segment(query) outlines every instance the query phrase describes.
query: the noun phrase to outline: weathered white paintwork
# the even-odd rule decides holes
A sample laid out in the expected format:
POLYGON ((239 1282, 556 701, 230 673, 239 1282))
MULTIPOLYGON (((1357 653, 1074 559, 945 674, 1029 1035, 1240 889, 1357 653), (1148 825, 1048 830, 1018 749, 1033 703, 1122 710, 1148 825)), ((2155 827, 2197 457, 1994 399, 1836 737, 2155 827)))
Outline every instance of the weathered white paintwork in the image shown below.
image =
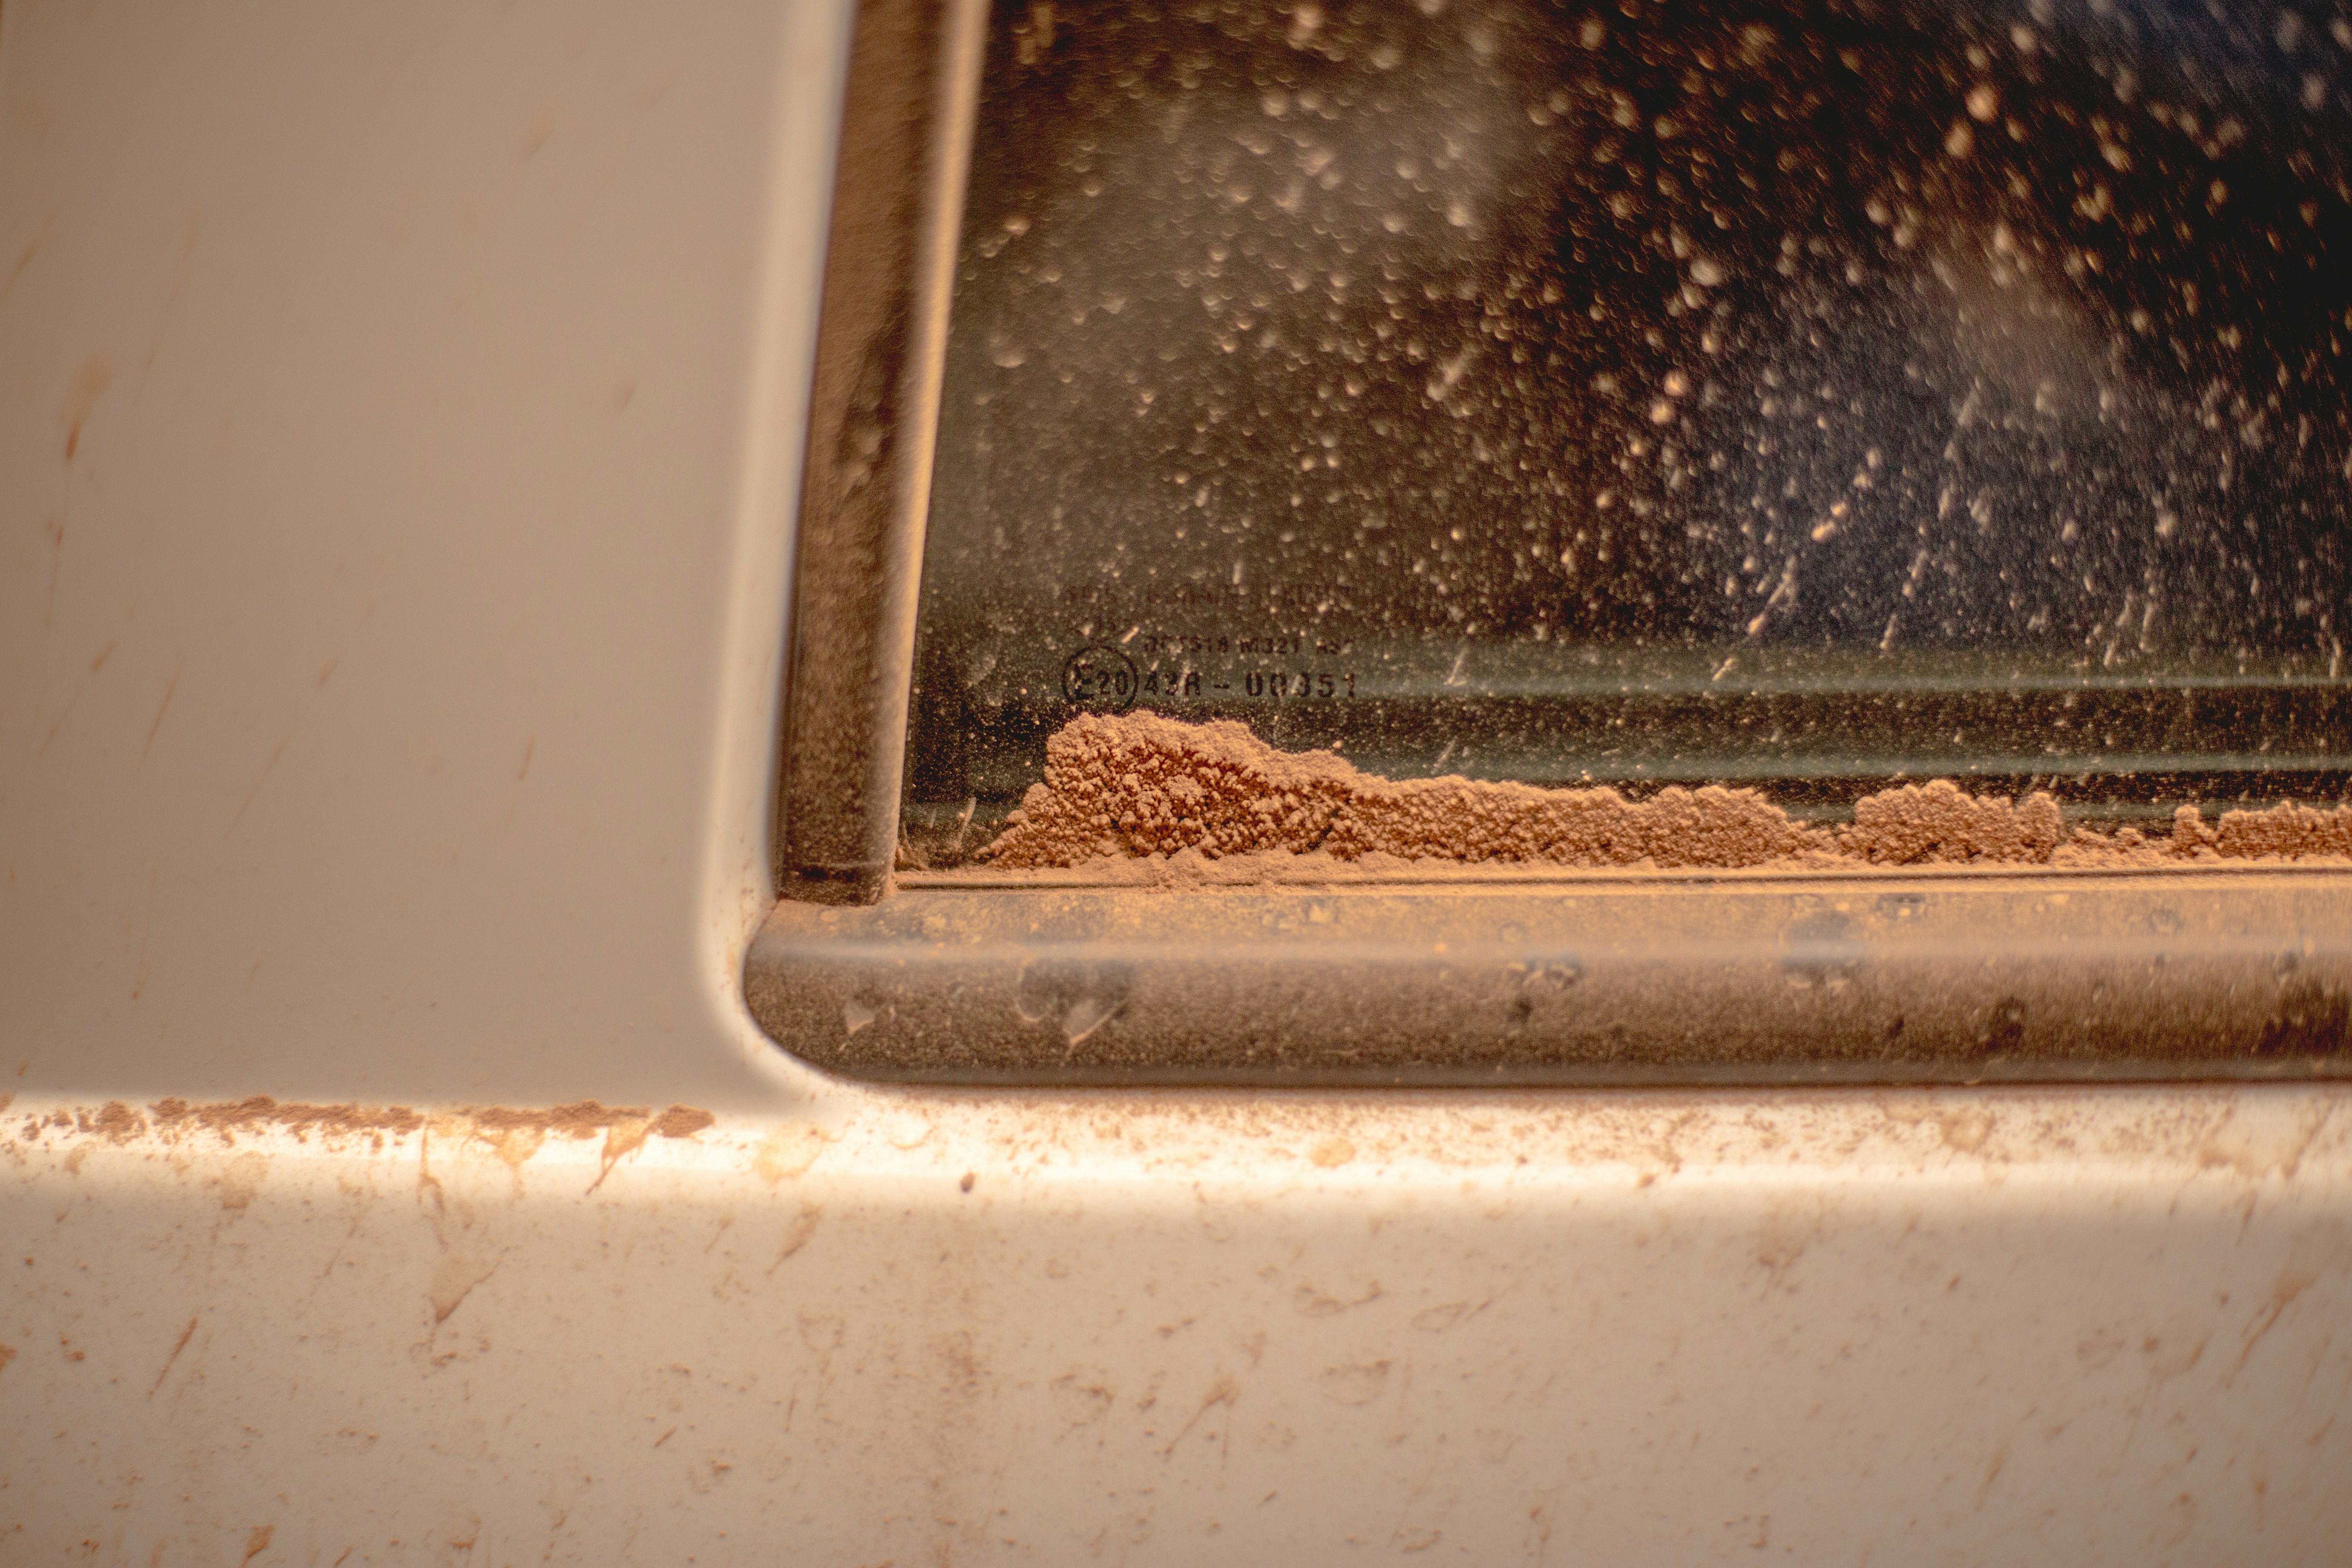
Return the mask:
POLYGON ((169 1563, 1551 1562, 2346 1563, 2352 1531, 2352 1105, 2327 1089, 1749 1096, 1074 1097, 870 1092, 800 1070, 761 1041, 740 1005, 740 947, 761 911, 784 576, 845 22, 842 5, 9 5, 0 32, 0 1562, 169 1563), (159 1126, 144 1106, 254 1096, 415 1106, 431 1120, 398 1136, 159 1126), (587 1100, 716 1113, 694 1138, 491 1136, 465 1109, 587 1100))

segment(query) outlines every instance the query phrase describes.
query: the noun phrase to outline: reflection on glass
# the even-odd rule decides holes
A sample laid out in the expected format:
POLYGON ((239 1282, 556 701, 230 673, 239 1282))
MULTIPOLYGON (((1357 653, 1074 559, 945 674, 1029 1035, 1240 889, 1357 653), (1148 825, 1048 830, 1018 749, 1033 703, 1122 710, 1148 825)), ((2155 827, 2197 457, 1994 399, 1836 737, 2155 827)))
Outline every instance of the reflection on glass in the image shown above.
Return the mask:
POLYGON ((953 316, 925 566, 908 805, 918 826, 1011 801, 1040 773, 1044 738, 1076 711, 1144 706, 1184 717, 1240 717, 1280 746, 1334 744, 1370 770, 1556 781, 1741 780, 1824 813, 1893 778, 1952 775, 2044 785, 2111 816, 2174 804, 2338 795, 2352 773, 2345 662, 2352 425, 2341 377, 2352 321, 2352 26, 2344 9, 2112 1, 1557 6, 1529 0, 999 6, 992 26, 953 316))

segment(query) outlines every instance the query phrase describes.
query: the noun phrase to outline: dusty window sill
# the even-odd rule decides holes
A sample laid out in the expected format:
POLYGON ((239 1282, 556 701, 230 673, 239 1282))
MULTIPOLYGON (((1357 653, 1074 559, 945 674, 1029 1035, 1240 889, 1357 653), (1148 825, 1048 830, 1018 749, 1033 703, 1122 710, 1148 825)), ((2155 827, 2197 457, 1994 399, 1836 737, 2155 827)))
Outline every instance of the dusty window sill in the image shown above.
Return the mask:
POLYGON ((1201 887, 1188 893, 1087 882, 1084 872, 911 876, 884 902, 862 910, 780 904, 753 943, 745 975, 751 1010, 774 1040, 823 1069, 884 1081, 1017 1084, 1579 1085, 2052 1082, 2352 1077, 2352 874, 2242 864, 2155 872, 1956 868, 1942 870, 1467 873, 1440 880, 1201 887))

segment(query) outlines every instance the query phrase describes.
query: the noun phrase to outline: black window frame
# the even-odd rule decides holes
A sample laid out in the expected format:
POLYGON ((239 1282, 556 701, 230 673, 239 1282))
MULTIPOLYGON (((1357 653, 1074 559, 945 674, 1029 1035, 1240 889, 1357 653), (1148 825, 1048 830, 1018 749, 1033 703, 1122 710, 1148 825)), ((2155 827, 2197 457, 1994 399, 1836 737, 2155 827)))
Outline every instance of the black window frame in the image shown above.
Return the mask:
POLYGON ((776 906, 749 948, 744 982, 751 1012, 777 1044, 826 1071, 877 1081, 1066 1085, 1724 1085, 2352 1078, 2352 871, 2249 862, 2153 871, 2025 868, 1581 874, 1567 869, 1162 890, 1054 872, 1012 883, 966 872, 895 876, 923 541, 956 254, 991 6, 987 0, 861 0, 850 53, 795 548, 776 801, 776 906))

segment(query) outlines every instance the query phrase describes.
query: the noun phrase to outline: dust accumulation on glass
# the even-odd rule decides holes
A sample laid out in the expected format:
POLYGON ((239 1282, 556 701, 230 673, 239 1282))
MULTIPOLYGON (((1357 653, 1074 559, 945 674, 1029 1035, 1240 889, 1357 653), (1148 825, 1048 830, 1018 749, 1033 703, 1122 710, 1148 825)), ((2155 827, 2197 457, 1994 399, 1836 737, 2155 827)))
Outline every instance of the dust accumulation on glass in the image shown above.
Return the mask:
POLYGON ((1615 787, 1638 803, 1670 784, 1757 786, 1803 831, 1846 831, 1866 796, 1948 776, 1976 795, 2050 794, 2065 825, 2170 832, 2183 805, 2210 835, 2225 808, 2339 801, 2352 777, 2346 662, 2352 427, 2342 376, 2352 310, 2352 31, 2343 6, 2090 3, 1555 5, 1422 0, 1387 5, 1000 5, 992 21, 954 303, 924 571, 907 817, 919 854, 950 860, 984 846, 1046 764, 1046 738, 1086 713, 1235 720, 1282 751, 1333 746, 1369 774, 1615 787))
MULTIPOLYGON (((1148 714, 1079 717, 1048 741, 1046 773, 977 859, 1005 869, 1087 867, 1125 860, 1165 860, 1181 879, 1191 862, 1307 856, 1381 869, 1423 862, 1590 868, 1806 868, 1968 864, 2126 869, 2237 860, 2352 866, 2352 805, 2317 811, 2294 804, 2226 813, 2212 826, 2195 806, 2179 807, 2169 832, 2066 826, 2051 795, 1971 796, 1948 779, 1878 791, 1855 802, 1852 821, 1833 830, 1802 825, 1754 790, 1670 785, 1636 803, 1609 786, 1555 789, 1452 777, 1396 781, 1366 774, 1332 752, 1280 753, 1232 721, 1196 725, 1148 714)), ((1280 876, 1283 869, 1262 861, 1241 870, 1280 876)))

